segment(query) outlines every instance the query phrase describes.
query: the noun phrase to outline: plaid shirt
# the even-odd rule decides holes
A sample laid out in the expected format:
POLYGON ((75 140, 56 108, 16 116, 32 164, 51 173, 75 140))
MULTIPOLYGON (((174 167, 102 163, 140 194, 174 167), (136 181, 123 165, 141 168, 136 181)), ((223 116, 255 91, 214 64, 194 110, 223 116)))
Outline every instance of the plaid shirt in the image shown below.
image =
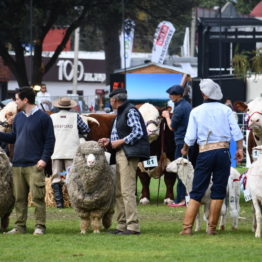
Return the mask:
POLYGON ((79 114, 77 114, 77 126, 80 134, 84 134, 89 132, 90 130, 90 129, 86 123, 84 122, 79 114))
MULTIPOLYGON (((125 137, 124 138, 126 144, 128 144, 132 145, 143 136, 143 131, 140 122, 140 117, 138 113, 135 109, 130 109, 127 115, 127 124, 132 130, 130 134, 125 137)), ((116 118, 114 122, 111 134, 111 141, 114 141, 119 139, 119 138, 116 127, 116 118)))

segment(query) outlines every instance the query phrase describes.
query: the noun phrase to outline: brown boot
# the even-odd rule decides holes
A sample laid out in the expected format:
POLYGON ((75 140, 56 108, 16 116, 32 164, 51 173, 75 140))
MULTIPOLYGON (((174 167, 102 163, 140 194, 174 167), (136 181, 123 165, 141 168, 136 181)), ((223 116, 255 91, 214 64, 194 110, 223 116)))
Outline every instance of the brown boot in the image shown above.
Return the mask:
POLYGON ((195 219, 198 213, 200 205, 200 202, 197 201, 193 199, 190 199, 188 207, 187 207, 183 223, 183 229, 180 233, 180 235, 192 235, 192 229, 194 222, 195 219))
POLYGON ((213 235, 217 234, 216 227, 217 226, 220 215, 221 208, 223 203, 223 200, 211 200, 210 206, 210 210, 208 222, 208 230, 207 234, 212 235, 213 235))

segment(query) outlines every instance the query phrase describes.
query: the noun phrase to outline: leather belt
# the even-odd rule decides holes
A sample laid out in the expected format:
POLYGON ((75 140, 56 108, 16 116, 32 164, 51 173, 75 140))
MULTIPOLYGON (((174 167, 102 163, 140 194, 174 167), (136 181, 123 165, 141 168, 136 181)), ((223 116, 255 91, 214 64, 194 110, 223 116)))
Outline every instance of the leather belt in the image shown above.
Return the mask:
POLYGON ((229 148, 229 143, 227 142, 216 142, 218 143, 213 143, 202 145, 199 146, 199 151, 200 153, 212 150, 225 148, 229 148))

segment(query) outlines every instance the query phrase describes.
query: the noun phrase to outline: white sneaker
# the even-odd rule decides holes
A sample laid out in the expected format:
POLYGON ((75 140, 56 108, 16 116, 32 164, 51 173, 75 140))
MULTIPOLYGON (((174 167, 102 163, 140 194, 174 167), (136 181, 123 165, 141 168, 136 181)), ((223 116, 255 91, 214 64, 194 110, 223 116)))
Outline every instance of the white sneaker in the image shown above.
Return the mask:
POLYGON ((45 230, 42 228, 35 228, 33 235, 41 235, 45 234, 45 230))

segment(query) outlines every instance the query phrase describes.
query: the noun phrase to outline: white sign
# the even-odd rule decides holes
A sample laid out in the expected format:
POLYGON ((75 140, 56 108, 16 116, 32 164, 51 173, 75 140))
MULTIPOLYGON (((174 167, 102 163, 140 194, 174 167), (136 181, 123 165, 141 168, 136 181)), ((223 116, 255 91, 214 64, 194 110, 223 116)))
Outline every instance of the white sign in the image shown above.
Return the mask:
POLYGON ((166 21, 162 21, 158 26, 155 34, 153 43, 152 56, 151 61, 155 63, 158 63, 163 64, 166 55, 168 50, 168 48, 175 30, 174 26, 170 22, 166 21))
MULTIPOLYGON (((106 78, 106 74, 102 73, 86 73, 85 70, 84 66, 82 62, 83 61, 78 61, 78 69, 77 80, 80 81, 97 82, 101 82, 105 81, 106 78)), ((59 60, 57 64, 58 68, 58 80, 62 81, 66 80, 67 81, 72 81, 74 72, 73 71, 73 62, 70 60, 59 60)))
POLYGON ((145 161, 143 161, 144 166, 145 168, 150 167, 154 167, 158 166, 157 156, 150 156, 150 159, 149 159, 145 161))

